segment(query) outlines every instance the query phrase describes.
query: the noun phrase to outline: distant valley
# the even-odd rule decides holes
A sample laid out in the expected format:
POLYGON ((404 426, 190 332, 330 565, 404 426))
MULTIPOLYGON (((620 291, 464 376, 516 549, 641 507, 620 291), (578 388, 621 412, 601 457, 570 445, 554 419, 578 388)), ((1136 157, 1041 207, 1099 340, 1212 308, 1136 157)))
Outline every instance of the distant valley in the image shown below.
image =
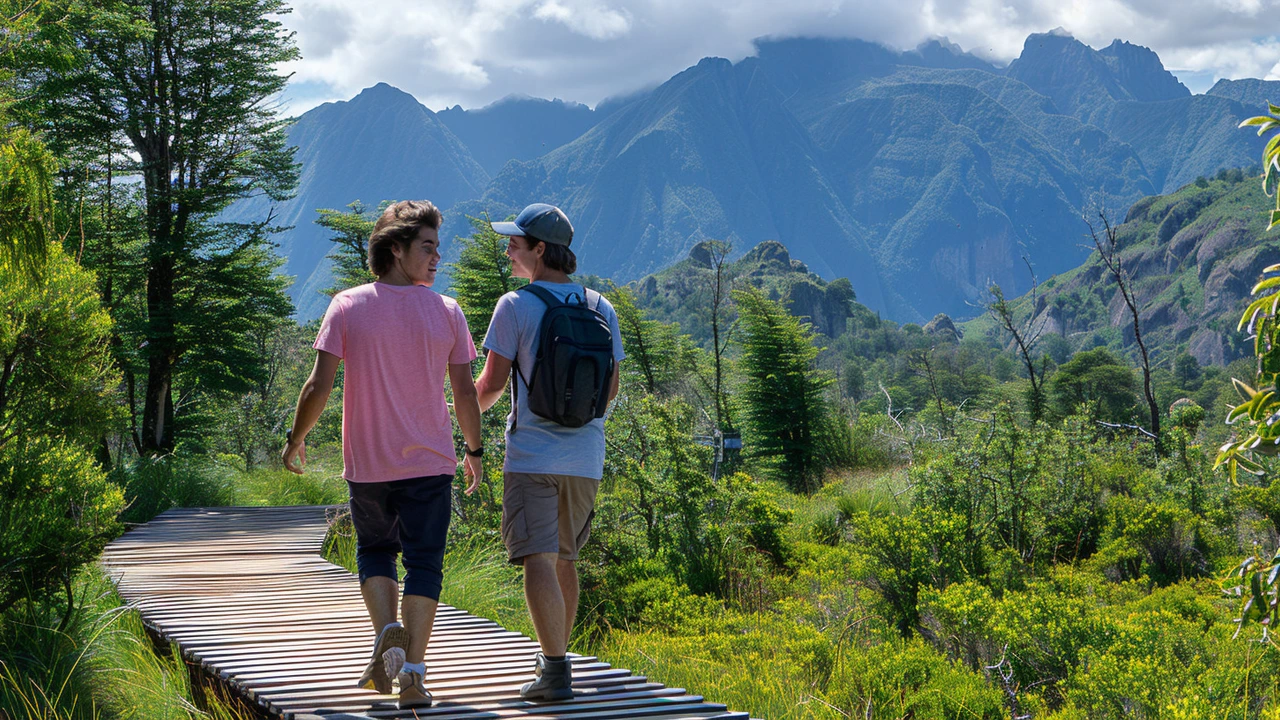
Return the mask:
MULTIPOLYGON (((314 221, 316 208, 411 197, 429 197, 447 213, 443 238, 470 232, 465 215, 503 217, 536 200, 557 203, 574 219, 582 269, 621 282, 634 281, 684 259, 703 240, 728 239, 739 253, 774 239, 822 279, 849 278, 860 303, 899 322, 922 322, 942 311, 958 319, 970 316, 988 283, 999 282, 1011 296, 1030 289, 1027 257, 1041 278, 1073 269, 1088 257, 1081 245, 1085 214, 1100 208, 1122 218, 1143 197, 1172 192, 1202 176, 1255 163, 1261 143, 1235 125, 1280 95, 1280 81, 1221 81, 1204 95, 1192 95, 1148 49, 1118 41, 1098 51, 1062 34, 1029 36, 1019 59, 1000 69, 939 40, 904 53, 861 41, 800 39, 758 41, 757 55, 736 63, 710 57, 650 91, 588 107, 570 102, 514 97, 482 109, 433 112, 405 93, 380 83, 347 102, 325 104, 302 115, 289 133, 303 172, 296 197, 276 209, 278 220, 294 228, 277 236, 300 320, 318 317, 327 302, 329 242, 314 221)), ((267 204, 255 198, 228 211, 237 219, 265 217, 267 204)))

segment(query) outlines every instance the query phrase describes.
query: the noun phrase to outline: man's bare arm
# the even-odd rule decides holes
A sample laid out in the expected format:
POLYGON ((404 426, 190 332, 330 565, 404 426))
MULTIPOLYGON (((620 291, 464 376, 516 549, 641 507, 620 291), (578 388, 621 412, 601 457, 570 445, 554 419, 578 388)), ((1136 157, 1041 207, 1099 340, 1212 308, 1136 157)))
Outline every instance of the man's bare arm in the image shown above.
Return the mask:
POLYGON ((506 384, 512 370, 512 360, 490 350, 487 355, 484 367, 479 378, 475 384, 478 395, 479 407, 486 412, 501 396, 505 390, 506 384))
MULTIPOLYGON (((473 382, 470 363, 455 364, 449 363, 448 374, 453 393, 455 415, 468 449, 480 448, 483 442, 481 426, 481 413, 476 386, 473 382)), ((464 454, 464 474, 471 480, 464 493, 469 495, 475 491, 483 476, 482 459, 464 454)))
POLYGON ((290 437, 281 455, 285 468, 300 475, 303 471, 302 465, 305 461, 305 438, 318 420, 332 391, 338 365, 341 360, 338 356, 324 351, 318 351, 315 365, 310 375, 304 384, 300 393, 290 437), (298 464, 293 463, 296 457, 298 464))

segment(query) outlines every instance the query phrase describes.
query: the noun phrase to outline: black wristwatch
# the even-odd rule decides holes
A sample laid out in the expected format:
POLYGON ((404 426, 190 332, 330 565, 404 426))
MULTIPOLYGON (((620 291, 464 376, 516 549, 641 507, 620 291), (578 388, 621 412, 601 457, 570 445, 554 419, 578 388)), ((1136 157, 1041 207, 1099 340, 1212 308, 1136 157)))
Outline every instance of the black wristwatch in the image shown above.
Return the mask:
POLYGON ((478 458, 483 456, 484 452, 484 447, 482 445, 474 450, 468 447, 464 443, 464 447, 465 453, 469 456, 478 458))

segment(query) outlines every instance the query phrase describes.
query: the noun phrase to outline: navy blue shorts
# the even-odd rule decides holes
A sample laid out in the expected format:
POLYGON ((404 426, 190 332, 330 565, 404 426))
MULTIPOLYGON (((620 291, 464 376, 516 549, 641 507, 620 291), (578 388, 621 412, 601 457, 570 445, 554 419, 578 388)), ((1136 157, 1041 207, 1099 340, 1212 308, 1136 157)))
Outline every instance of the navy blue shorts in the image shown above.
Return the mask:
POLYGON ((423 596, 438 600, 442 585, 442 570, 447 532, 451 514, 451 485, 454 475, 438 475, 386 482, 364 483, 348 482, 351 512, 357 540, 357 566, 361 584, 369 577, 388 577, 398 581, 396 562, 397 554, 402 554, 405 571, 403 594, 423 596))

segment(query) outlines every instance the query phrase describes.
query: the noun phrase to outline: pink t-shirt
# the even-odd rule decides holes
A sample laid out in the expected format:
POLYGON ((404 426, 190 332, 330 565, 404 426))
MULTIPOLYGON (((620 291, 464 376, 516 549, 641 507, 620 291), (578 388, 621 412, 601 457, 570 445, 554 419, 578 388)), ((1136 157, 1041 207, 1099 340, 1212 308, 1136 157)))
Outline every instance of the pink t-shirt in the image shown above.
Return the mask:
POLYGON ((477 354, 464 316, 456 301, 422 286, 397 286, 374 282, 343 291, 332 299, 313 347, 340 357, 344 361, 343 427, 344 478, 353 482, 379 482, 454 473, 457 463, 451 420, 443 389, 448 364, 468 364, 477 354))

